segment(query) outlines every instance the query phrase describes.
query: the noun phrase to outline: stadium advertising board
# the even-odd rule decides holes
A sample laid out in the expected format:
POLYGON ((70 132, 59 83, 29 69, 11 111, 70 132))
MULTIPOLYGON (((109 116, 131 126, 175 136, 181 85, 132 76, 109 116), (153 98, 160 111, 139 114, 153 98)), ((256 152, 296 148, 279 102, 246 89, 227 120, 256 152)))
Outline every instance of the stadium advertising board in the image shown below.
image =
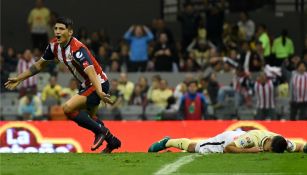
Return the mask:
MULTIPOLYGON (((137 121, 122 122, 114 121, 106 121, 105 123, 122 141, 122 147, 117 151, 122 152, 146 152, 150 144, 160 139, 166 135, 175 138, 183 137, 195 139, 195 140, 208 138, 227 130, 235 130, 240 129, 245 130, 258 129, 269 130, 276 133, 282 134, 284 137, 301 142, 307 142, 307 121, 265 121, 261 122, 251 121, 165 121, 161 122, 157 121, 145 121, 147 122, 137 121)), ((23 152, 34 153, 57 153, 80 152, 91 152, 90 147, 94 138, 92 134, 88 131, 79 127, 74 123, 70 121, 36 121, 32 122, 0 122, 0 152, 25 153, 23 152)))

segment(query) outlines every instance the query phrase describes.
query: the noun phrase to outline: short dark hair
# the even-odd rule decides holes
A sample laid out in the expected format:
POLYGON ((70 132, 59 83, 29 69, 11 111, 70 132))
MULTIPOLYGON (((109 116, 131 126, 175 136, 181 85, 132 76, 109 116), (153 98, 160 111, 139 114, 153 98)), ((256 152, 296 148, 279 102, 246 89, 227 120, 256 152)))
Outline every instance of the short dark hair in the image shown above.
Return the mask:
POLYGON ((248 12, 244 10, 245 11, 241 11, 241 13, 243 13, 248 19, 249 17, 249 16, 248 12))
POLYGON ((259 24, 259 26, 257 26, 265 30, 267 29, 267 26, 264 24, 259 24))
POLYGON ((198 83, 196 80, 192 80, 190 81, 189 81, 187 85, 190 86, 192 84, 196 84, 197 87, 198 83))
POLYGON ((73 22, 72 19, 71 19, 67 17, 60 17, 56 19, 56 23, 60 23, 65 25, 67 29, 68 28, 71 28, 72 30, 73 26, 73 22))
POLYGON ((162 80, 161 76, 157 74, 155 75, 153 75, 152 79, 154 79, 160 81, 162 80))
POLYGON ((285 138, 281 136, 274 136, 272 139, 272 145, 271 143, 272 150, 273 152, 278 153, 282 153, 286 150, 287 146, 287 142, 285 138))
POLYGON ((238 65, 240 66, 236 67, 236 70, 239 72, 244 72, 245 71, 243 66, 242 65, 238 65))

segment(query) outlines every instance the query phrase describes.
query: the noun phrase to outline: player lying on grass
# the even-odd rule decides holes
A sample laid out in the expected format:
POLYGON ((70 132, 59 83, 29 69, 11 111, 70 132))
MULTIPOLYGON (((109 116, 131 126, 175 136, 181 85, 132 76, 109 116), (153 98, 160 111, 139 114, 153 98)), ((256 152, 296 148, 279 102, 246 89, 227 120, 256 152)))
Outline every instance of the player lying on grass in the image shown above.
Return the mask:
POLYGON ((185 138, 173 139, 166 137, 159 141, 152 144, 147 152, 158 152, 167 148, 177 148, 192 153, 199 153, 203 154, 210 153, 247 153, 270 152, 282 153, 286 150, 289 152, 303 152, 307 153, 307 144, 303 145, 304 144, 294 142, 286 139, 279 135, 268 131, 258 130, 252 130, 247 132, 243 131, 227 131, 208 139, 199 141, 195 141, 185 138))

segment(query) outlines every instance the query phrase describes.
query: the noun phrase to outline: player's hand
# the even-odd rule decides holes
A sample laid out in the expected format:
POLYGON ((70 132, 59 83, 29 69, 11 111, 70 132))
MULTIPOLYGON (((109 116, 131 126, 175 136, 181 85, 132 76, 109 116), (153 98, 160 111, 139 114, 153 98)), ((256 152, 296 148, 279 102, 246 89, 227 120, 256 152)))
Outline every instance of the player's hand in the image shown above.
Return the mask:
POLYGON ((256 153, 263 152, 263 149, 260 147, 251 147, 253 148, 249 148, 249 151, 252 153, 256 153))
POLYGON ((110 95, 108 94, 103 93, 99 94, 99 95, 102 101, 106 104, 108 104, 112 105, 115 103, 110 99, 110 95))
POLYGON ((214 57, 210 59, 211 64, 212 63, 215 63, 220 60, 219 59, 218 57, 214 57))
POLYGON ((16 77, 12 77, 14 78, 8 78, 8 81, 4 84, 6 89, 12 90, 16 89, 16 87, 22 82, 16 77))

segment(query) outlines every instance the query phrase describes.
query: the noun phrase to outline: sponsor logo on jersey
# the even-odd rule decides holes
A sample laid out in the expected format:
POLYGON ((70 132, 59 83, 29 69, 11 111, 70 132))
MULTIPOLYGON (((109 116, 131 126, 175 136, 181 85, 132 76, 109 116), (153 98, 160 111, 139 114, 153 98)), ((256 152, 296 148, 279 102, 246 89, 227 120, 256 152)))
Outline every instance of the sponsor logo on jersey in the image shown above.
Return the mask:
POLYGON ((76 57, 80 59, 83 57, 83 53, 81 51, 77 51, 79 52, 76 52, 76 57))

